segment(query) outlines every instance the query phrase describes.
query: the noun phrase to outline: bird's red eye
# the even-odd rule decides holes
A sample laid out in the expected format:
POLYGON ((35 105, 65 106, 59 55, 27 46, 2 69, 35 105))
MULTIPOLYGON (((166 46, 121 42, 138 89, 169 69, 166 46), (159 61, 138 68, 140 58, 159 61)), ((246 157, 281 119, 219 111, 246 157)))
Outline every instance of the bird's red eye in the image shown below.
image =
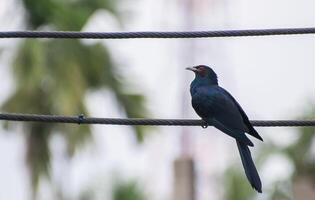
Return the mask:
POLYGON ((198 68, 197 68, 199 72, 199 73, 201 76, 205 76, 206 74, 206 69, 202 66, 198 66, 198 68))

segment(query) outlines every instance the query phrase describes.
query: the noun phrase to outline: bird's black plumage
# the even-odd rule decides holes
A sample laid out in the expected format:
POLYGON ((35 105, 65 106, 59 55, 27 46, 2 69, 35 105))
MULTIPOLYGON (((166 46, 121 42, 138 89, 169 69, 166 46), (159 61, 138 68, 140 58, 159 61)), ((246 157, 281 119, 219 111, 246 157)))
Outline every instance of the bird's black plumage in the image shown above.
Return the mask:
POLYGON ((191 82, 190 91, 192 98, 192 105, 197 114, 205 121, 209 124, 211 124, 223 132, 236 139, 237 144, 241 158, 245 173, 252 187, 259 192, 262 192, 262 185, 257 171, 251 156, 248 146, 253 146, 253 144, 245 134, 246 132, 260 140, 263 140, 251 124, 246 114, 237 101, 233 97, 232 95, 218 85, 218 81, 216 73, 208 66, 201 65, 191 68, 187 68, 187 69, 195 72, 195 79, 191 82))

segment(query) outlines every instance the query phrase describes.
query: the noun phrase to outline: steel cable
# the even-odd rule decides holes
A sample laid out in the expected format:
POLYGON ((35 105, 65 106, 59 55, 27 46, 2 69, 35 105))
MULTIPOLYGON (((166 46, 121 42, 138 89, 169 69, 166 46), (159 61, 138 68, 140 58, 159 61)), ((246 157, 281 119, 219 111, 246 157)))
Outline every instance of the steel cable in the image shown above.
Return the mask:
MULTIPOLYGON (((0 113, 0 120, 14 121, 37 122, 62 123, 88 124, 96 124, 119 125, 139 125, 162 126, 207 126, 212 124, 206 124, 204 121, 195 119, 152 119, 132 118, 128 118, 124 119, 120 118, 106 118, 84 117, 83 115, 73 116, 49 115, 23 114, 13 113, 0 113)), ((262 127, 272 127, 283 126, 281 127, 290 126, 315 126, 315 120, 252 120, 251 122, 253 126, 262 127)))
POLYGON ((205 31, 188 31, 174 32, 170 31, 164 32, 107 32, 83 32, 61 31, 12 31, 0 32, 0 38, 60 38, 77 39, 81 38, 90 39, 121 39, 144 38, 199 38, 222 37, 231 37, 254 36, 282 35, 303 34, 315 34, 315 28, 289 28, 267 29, 258 29, 236 30, 227 30, 205 31))

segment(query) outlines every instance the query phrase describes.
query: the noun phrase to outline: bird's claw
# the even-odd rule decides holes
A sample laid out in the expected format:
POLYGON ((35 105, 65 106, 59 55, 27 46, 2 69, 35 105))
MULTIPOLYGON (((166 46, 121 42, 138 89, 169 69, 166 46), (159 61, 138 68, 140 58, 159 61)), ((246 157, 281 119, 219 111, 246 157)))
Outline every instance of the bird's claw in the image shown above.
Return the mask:
POLYGON ((201 125, 202 128, 205 129, 209 126, 208 125, 205 121, 205 124, 201 125))
POLYGON ((82 124, 82 123, 84 119, 84 115, 83 114, 79 114, 81 115, 78 115, 78 123, 79 125, 82 124))

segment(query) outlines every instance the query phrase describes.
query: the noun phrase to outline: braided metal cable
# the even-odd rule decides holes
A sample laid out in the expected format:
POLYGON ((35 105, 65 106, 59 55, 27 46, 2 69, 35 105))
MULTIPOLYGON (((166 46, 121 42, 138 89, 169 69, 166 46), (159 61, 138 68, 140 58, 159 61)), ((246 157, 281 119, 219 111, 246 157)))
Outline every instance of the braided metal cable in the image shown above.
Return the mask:
POLYGON ((237 30, 228 30, 206 31, 199 31, 167 32, 83 32, 61 31, 14 31, 0 32, 0 38, 68 38, 103 39, 120 39, 143 38, 199 38, 222 37, 231 37, 254 36, 282 35, 303 34, 315 34, 315 28, 310 28, 290 28, 268 29, 259 29, 237 30))
MULTIPOLYGON (((115 118, 104 118, 84 117, 84 115, 72 116, 48 115, 25 114, 9 113, 0 113, 0 120, 14 121, 37 122, 63 123, 89 124, 96 124, 119 125, 140 125, 163 126, 200 126, 205 127, 212 124, 206 124, 203 120, 185 119, 149 119, 131 118, 127 119, 115 118)), ((251 122, 253 126, 264 127, 291 126, 315 126, 315 120, 253 120, 251 122)))

